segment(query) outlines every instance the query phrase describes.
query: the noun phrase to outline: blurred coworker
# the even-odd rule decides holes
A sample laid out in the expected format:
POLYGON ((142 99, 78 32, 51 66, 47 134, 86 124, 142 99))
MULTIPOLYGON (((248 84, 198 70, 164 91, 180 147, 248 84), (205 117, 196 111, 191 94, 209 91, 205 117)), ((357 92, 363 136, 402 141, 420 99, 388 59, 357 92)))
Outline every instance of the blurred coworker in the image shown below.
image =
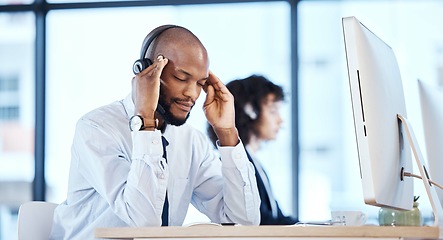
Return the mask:
MULTIPOLYGON (((279 111, 281 104, 284 99, 284 95, 282 87, 276 85, 264 77, 257 75, 253 75, 243 79, 234 80, 225 85, 234 96, 235 112, 235 123, 239 132, 239 135, 246 147, 248 157, 250 162, 252 162, 255 168, 255 173, 261 201, 260 211, 261 213, 261 225, 288 225, 297 223, 298 219, 283 214, 277 202, 273 196, 269 180, 260 162, 255 156, 259 150, 263 142, 275 139, 280 128, 282 121, 279 111)), ((210 138, 214 144, 217 138, 210 124, 207 129, 210 138)))

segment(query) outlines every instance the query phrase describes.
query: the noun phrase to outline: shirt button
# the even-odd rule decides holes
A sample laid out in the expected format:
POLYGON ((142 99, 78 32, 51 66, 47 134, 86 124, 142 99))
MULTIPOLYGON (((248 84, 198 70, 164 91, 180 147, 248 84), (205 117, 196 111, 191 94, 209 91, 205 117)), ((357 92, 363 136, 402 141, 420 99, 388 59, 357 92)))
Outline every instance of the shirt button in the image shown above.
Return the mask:
POLYGON ((157 145, 158 143, 159 145, 159 141, 157 140, 153 140, 152 143, 157 145))
POLYGON ((238 159, 239 159, 243 156, 239 153, 237 153, 236 155, 235 153, 235 158, 238 159))
POLYGON ((164 174, 160 174, 159 178, 162 179, 166 178, 165 177, 165 175, 164 174))

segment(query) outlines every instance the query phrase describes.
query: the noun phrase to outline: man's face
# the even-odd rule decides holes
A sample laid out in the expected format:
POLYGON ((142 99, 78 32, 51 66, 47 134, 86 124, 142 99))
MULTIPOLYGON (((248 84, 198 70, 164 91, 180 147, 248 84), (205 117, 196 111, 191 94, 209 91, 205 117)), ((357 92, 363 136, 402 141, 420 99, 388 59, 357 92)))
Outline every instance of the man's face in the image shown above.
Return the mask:
POLYGON ((164 120, 168 123, 177 126, 184 124, 188 118, 191 110, 200 94, 203 86, 204 86, 209 75, 209 62, 205 53, 192 48, 186 48, 179 51, 165 51, 164 56, 168 59, 168 63, 163 70, 161 77, 161 82, 159 102, 166 112, 163 115, 164 120))

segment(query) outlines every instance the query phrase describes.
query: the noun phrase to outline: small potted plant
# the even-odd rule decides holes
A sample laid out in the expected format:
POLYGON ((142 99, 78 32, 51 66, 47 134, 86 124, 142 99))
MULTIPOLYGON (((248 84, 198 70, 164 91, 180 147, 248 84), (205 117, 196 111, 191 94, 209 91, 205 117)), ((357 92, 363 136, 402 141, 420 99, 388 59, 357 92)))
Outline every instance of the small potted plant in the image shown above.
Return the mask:
POLYGON ((419 203, 418 202, 419 196, 414 196, 413 209, 408 211, 403 212, 405 220, 405 225, 410 226, 422 226, 422 222, 423 222, 421 213, 418 207, 419 203))
POLYGON ((410 210, 399 210, 388 208, 383 208, 385 207, 380 208, 379 213, 379 225, 382 226, 422 226, 422 218, 420 210, 418 208, 419 203, 418 202, 419 196, 414 196, 413 208, 410 210))

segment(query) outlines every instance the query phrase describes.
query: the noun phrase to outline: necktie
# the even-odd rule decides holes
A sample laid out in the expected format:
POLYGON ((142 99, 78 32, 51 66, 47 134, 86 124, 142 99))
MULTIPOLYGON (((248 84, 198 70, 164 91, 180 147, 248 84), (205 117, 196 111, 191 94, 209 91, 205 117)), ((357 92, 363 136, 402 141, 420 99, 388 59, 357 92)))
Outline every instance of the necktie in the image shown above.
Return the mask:
MULTIPOLYGON (((168 226, 168 216, 169 206, 168 202, 167 191, 166 193, 165 200, 162 213, 162 226, 168 226)), ((167 163, 166 147, 169 143, 164 136, 162 136, 163 150, 163 157, 166 161, 167 163)))

